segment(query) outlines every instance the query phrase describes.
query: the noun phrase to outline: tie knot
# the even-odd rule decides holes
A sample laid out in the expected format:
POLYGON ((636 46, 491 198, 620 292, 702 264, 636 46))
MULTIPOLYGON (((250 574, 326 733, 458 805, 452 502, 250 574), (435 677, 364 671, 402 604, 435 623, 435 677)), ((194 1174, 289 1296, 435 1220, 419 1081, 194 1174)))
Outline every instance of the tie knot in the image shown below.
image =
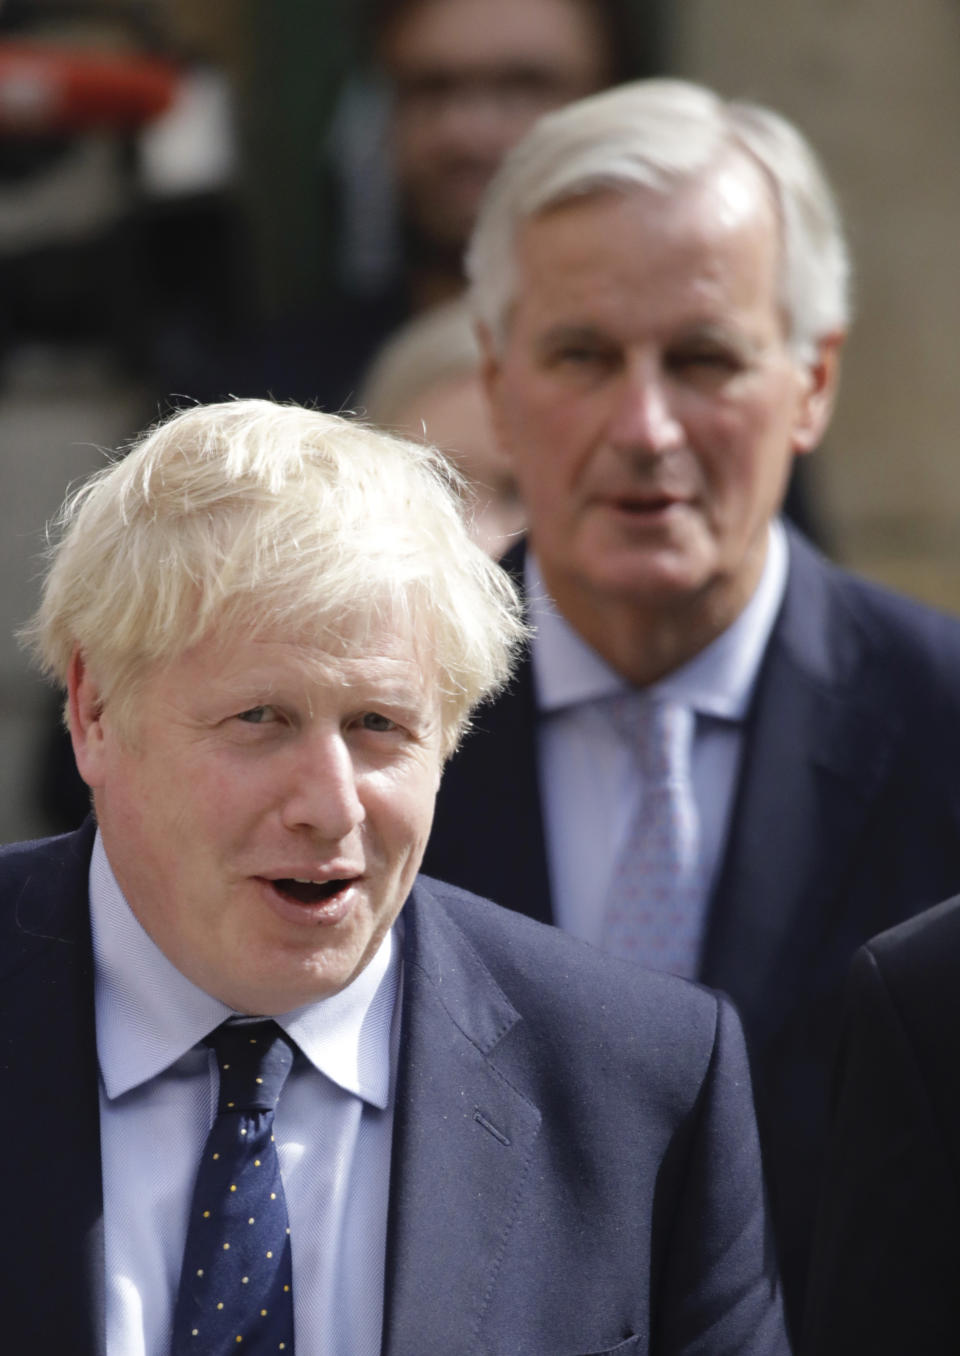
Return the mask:
POLYGON ((206 1038, 206 1042, 215 1051, 220 1075, 218 1114, 231 1111, 242 1112, 273 1111, 293 1063, 295 1052, 294 1044, 273 1020, 246 1022, 231 1019, 221 1025, 206 1038))

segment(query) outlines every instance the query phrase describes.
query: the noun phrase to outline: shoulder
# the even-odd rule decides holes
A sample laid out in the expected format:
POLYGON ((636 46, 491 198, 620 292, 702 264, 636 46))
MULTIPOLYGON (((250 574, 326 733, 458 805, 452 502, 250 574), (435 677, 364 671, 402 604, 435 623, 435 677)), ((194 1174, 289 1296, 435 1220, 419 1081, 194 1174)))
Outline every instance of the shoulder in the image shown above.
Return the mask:
POLYGON ((530 1040, 564 1058, 576 1058, 576 1052, 656 1066, 660 1078, 673 1069, 698 1082, 704 1078, 721 1042, 735 1050, 740 1042, 739 1019, 726 999, 698 985, 623 962, 559 931, 468 892, 422 876, 415 895, 419 917, 430 929, 430 950, 447 948, 469 952, 522 1018, 530 1040))
POLYGON ((857 970, 861 972, 871 963, 898 990, 920 993, 934 991, 940 996, 956 991, 960 1000, 960 896, 955 896, 872 938, 857 958, 857 970))
POLYGON ((956 1146, 960 1116, 957 1067, 960 1056, 960 1003, 956 996, 957 943, 960 939, 960 900, 953 900, 881 935, 857 953, 852 967, 836 1072, 833 1130, 825 1162, 816 1245, 812 1261, 804 1351, 829 1356, 864 1351, 880 1354, 951 1349, 944 1335, 956 1331, 957 1205, 956 1146), (892 1302, 878 1307, 873 1298, 882 1290, 892 1302))
POLYGON ((796 624, 800 614, 815 618, 853 643, 859 644, 909 670, 925 670, 932 679, 960 672, 960 620, 936 609, 906 597, 828 561, 795 531, 789 532, 790 570, 783 616, 796 624))
POLYGON ((82 936, 85 925, 88 876, 95 826, 92 820, 75 832, 56 837, 0 847, 0 970, 16 966, 21 956, 50 940, 74 941, 82 936))
POLYGON ((908 1048, 943 1116, 953 1124, 960 1123, 960 1087, 956 1075, 960 1048, 960 896, 951 898, 876 936, 857 952, 851 967, 847 990, 847 1019, 849 1030, 861 1032, 862 1047, 882 1051, 884 1064, 898 1045, 908 1048))
POLYGON ((88 864, 96 826, 90 821, 77 831, 53 837, 15 843, 0 846, 0 886, 8 886, 20 880, 55 879, 65 871, 74 871, 88 864))

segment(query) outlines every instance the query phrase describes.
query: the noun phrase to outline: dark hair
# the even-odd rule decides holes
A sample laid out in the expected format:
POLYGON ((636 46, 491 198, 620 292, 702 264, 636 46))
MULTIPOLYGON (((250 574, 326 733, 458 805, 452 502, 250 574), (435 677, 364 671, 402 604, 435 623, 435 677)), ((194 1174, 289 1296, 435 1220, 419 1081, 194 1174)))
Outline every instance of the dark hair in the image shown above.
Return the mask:
MULTIPOLYGON (((664 65, 663 0, 578 0, 595 18, 602 32, 609 55, 610 84, 626 80, 657 73, 664 65)), ((361 25, 361 40, 368 53, 375 56, 385 32, 426 0, 366 0, 361 25)))

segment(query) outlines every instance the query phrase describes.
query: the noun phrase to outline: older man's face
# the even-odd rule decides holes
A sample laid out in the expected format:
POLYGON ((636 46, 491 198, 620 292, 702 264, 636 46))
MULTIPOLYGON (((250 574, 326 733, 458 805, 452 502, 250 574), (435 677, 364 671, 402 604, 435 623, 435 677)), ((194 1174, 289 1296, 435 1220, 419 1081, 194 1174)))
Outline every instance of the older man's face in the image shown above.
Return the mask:
POLYGON ((276 1014, 338 991, 366 966, 408 895, 427 841, 442 762, 438 698, 409 647, 385 632, 380 642, 346 658, 301 647, 282 638, 213 637, 149 677, 138 702, 138 729, 130 745, 119 736, 109 706, 100 714, 94 678, 79 665, 72 681, 74 739, 81 772, 92 787, 108 858, 134 914, 168 958, 198 986, 241 1011, 276 1014))
POLYGON ((768 523, 780 506, 793 455, 815 445, 828 415, 830 378, 825 364, 799 364, 789 347, 778 299, 779 233, 773 203, 757 170, 734 160, 699 182, 663 196, 647 190, 599 194, 550 210, 526 224, 519 238, 515 300, 503 351, 488 350, 488 380, 499 436, 511 457, 528 513, 531 536, 550 592, 573 622, 592 640, 599 607, 614 599, 670 613, 679 625, 702 625, 705 613, 718 633, 750 597, 762 571, 768 523))

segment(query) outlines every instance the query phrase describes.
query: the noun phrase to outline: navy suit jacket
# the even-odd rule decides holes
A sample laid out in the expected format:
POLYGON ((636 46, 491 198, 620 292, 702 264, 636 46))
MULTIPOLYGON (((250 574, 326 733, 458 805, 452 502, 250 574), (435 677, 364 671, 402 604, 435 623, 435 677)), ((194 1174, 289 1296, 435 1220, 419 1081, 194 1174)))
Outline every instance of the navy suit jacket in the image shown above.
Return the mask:
MULTIPOLYGON (((700 980, 729 994, 740 1010, 753 1062, 761 1131, 789 1310, 799 1310, 829 1115, 829 1081, 848 965, 856 948, 879 931, 960 889, 960 624, 867 583, 829 564, 794 532, 789 532, 790 568, 785 597, 768 645, 746 722, 745 751, 721 870, 711 902, 700 980)), ((544 921, 552 920, 535 746, 536 724, 532 670, 527 656, 512 687, 484 711, 446 770, 423 869, 544 921)))
MULTIPOLYGON (((746 1056, 738 1021, 725 999, 666 976, 644 976, 562 935, 422 876, 405 907, 403 1010, 388 1223, 383 1351, 389 1356, 570 1356, 611 1352, 673 1356, 785 1356, 787 1351, 766 1215, 746 1056)), ((6 1220, 0 1286, 3 1350, 102 1356, 104 1276, 98 1085, 87 881, 93 829, 90 824, 74 835, 0 850, 0 1067, 6 1096, 0 1187, 6 1220)))
POLYGON ((954 1356, 960 1348, 960 928, 960 898, 955 898, 879 937, 858 953, 851 971, 837 1083, 837 1117, 831 1142, 812 1270, 804 1345, 810 1356, 845 1356, 859 1350, 874 1356, 954 1356))

